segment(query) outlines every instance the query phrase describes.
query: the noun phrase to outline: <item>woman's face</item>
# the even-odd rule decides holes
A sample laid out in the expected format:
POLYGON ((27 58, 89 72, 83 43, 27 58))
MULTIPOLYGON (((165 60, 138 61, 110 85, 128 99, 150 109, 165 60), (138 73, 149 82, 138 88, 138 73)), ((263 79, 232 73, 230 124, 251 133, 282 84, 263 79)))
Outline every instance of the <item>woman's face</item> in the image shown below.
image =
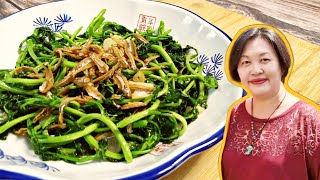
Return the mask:
POLYGON ((237 67, 237 68, 241 83, 249 89, 254 96, 264 96, 266 97, 271 96, 278 92, 281 84, 281 77, 282 73, 278 57, 273 47, 266 40, 259 37, 248 41, 245 46, 237 67))

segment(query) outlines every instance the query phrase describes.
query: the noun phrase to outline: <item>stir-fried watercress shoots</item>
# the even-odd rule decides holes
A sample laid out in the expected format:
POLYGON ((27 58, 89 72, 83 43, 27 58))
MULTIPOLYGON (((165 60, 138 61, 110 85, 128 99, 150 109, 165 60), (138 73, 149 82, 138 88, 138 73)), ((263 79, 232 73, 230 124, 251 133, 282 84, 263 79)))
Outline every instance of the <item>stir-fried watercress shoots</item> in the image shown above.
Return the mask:
POLYGON ((44 160, 62 160, 74 163, 79 163, 99 159, 113 161, 124 161, 131 162, 133 158, 151 152, 159 142, 169 143, 181 136, 187 130, 187 124, 196 119, 200 110, 206 108, 207 97, 209 88, 217 88, 217 81, 211 76, 202 76, 203 65, 194 63, 197 53, 195 48, 188 46, 184 48, 169 34, 171 30, 165 30, 164 23, 160 22, 160 26, 156 32, 150 28, 146 32, 132 31, 114 22, 106 21, 103 16, 106 10, 102 10, 98 16, 94 18, 84 33, 80 34, 82 27, 72 34, 64 30, 56 34, 46 27, 35 28, 33 34, 26 38, 19 47, 19 57, 14 70, 0 70, 0 104, 3 112, 0 124, 0 134, 3 140, 9 131, 22 135, 26 135, 30 140, 34 151, 44 160))

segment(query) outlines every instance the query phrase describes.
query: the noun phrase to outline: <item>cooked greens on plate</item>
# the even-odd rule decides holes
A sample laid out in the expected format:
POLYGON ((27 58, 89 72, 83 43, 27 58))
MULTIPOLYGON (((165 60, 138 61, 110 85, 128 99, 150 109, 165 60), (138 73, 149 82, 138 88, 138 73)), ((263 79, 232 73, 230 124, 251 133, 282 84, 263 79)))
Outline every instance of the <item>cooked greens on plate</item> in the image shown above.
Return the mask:
POLYGON ((103 16, 107 10, 103 9, 92 21, 83 34, 81 27, 73 33, 63 30, 58 33, 54 33, 47 27, 37 27, 32 34, 22 41, 19 47, 19 56, 14 70, 0 70, 0 106, 2 113, 0 121, 0 137, 4 140, 9 132, 25 136, 30 140, 33 150, 44 160, 62 160, 73 163, 81 163, 94 160, 124 161, 129 162, 134 158, 153 151, 158 142, 169 143, 181 136, 187 130, 187 125, 196 119, 198 115, 207 105, 208 89, 218 87, 216 79, 212 76, 202 76, 204 65, 193 63, 198 54, 196 49, 190 46, 182 47, 170 34, 171 30, 166 30, 162 21, 156 31, 150 28, 143 32, 136 30, 132 31, 117 23, 105 20, 103 16))

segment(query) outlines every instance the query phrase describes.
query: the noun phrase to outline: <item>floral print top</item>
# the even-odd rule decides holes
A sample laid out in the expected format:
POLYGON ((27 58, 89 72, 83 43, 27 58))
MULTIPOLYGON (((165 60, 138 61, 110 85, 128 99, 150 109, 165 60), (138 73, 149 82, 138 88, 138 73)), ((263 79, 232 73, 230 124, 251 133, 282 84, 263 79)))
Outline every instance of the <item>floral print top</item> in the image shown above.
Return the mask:
POLYGON ((247 146, 251 144, 252 140, 251 123, 252 119, 254 122, 255 133, 261 127, 265 119, 253 118, 247 111, 245 107, 245 100, 233 108, 230 118, 228 131, 222 159, 223 180, 245 179, 248 180, 271 180, 275 179, 288 180, 320 180, 320 112, 314 107, 302 101, 298 101, 282 114, 272 118, 269 120, 254 144, 254 149, 250 155, 245 155, 247 146))

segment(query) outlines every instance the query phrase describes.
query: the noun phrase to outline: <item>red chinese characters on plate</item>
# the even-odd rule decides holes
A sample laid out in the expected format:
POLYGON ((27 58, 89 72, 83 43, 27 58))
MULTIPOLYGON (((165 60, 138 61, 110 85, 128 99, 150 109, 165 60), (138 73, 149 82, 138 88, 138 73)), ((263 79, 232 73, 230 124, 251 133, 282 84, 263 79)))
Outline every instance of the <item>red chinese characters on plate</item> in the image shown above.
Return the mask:
POLYGON ((150 153, 151 155, 158 156, 167 151, 171 148, 177 146, 181 144, 181 142, 174 142, 170 144, 166 144, 160 143, 155 147, 154 151, 150 153))
POLYGON ((153 29, 156 21, 156 17, 140 14, 139 17, 137 25, 137 29, 141 31, 146 31, 149 26, 151 26, 152 30, 153 29))

